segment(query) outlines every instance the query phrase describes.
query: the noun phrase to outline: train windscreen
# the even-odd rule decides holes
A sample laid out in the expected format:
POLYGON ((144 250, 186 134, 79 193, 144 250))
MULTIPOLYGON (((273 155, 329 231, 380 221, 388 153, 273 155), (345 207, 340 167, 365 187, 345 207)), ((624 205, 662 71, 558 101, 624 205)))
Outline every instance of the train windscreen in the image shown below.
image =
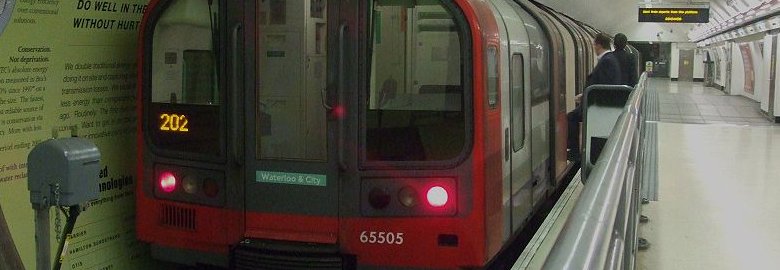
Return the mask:
POLYGON ((151 136, 152 142, 158 149, 215 156, 220 154, 220 105, 220 95, 217 80, 215 45, 217 21, 217 1, 199 0, 175 0, 169 2, 167 7, 154 24, 151 42, 151 69, 147 76, 151 76, 151 88, 147 90, 146 97, 149 101, 147 129, 151 136))
POLYGON ((365 139, 365 158, 370 161, 445 161, 457 157, 464 149, 466 135, 464 101, 464 22, 454 14, 452 4, 445 1, 402 1, 374 0, 373 5, 370 47, 370 81, 366 111, 365 139))

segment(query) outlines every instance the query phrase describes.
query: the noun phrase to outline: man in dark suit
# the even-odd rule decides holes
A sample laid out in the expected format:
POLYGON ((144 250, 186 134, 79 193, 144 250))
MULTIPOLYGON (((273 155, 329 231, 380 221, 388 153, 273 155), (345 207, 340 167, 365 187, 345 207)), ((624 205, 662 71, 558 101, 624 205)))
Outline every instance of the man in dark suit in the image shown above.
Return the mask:
MULTIPOLYGON (((622 84, 623 80, 619 63, 617 59, 610 51, 611 45, 610 39, 606 34, 598 33, 593 42, 593 46, 598 60, 596 65, 587 78, 586 87, 597 84, 618 85, 622 84)), ((567 145, 570 150, 569 153, 570 158, 576 162, 580 160, 579 135, 580 131, 579 124, 582 120, 582 109, 579 103, 582 94, 575 96, 578 106, 571 112, 567 114, 568 122, 568 136, 567 145)))
POLYGON ((618 85, 623 81, 621 73, 620 65, 617 58, 612 54, 610 53, 611 45, 610 39, 606 34, 600 33, 596 35, 596 36, 593 42, 593 47, 597 56, 597 64, 587 78, 586 87, 597 84, 618 85))
POLYGON ((615 50, 611 54, 615 56, 618 61, 622 75, 623 80, 621 84, 630 86, 635 87, 638 82, 637 63, 637 59, 635 55, 626 50, 627 38, 623 33, 617 33, 614 38, 614 44, 615 50))

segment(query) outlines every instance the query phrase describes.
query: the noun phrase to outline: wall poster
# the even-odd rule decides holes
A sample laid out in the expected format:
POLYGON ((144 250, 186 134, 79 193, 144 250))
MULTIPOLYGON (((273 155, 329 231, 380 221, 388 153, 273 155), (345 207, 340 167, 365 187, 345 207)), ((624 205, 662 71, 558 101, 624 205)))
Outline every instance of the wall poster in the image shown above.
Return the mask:
MULTIPOLYGON (((27 269, 35 269, 34 217, 27 188, 27 155, 36 144, 49 138, 76 135, 93 141, 102 152, 101 171, 97 184, 100 192, 100 198, 89 203, 87 210, 79 216, 63 263, 63 269, 149 269, 148 247, 136 240, 134 227, 135 137, 136 119, 135 114, 136 74, 135 53, 140 20, 147 6, 147 0, 109 0, 105 1, 85 0, 0 0, 0 240, 0 254, 7 266, 22 265, 27 269)), ((56 252, 55 229, 55 210, 51 209, 52 253, 56 252)))
POLYGON ((739 45, 744 66, 745 75, 744 92, 752 95, 754 94, 755 76, 752 57, 750 43, 743 43, 739 45))

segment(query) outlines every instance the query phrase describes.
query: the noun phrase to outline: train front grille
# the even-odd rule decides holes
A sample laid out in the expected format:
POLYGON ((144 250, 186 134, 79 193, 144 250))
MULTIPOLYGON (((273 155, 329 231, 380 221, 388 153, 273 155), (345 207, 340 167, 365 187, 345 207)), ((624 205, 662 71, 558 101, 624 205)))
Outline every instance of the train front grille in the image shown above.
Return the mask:
POLYGON ((194 231, 196 230, 196 213, 195 209, 180 207, 164 204, 162 207, 160 214, 159 219, 160 224, 165 226, 172 227, 183 230, 194 231))

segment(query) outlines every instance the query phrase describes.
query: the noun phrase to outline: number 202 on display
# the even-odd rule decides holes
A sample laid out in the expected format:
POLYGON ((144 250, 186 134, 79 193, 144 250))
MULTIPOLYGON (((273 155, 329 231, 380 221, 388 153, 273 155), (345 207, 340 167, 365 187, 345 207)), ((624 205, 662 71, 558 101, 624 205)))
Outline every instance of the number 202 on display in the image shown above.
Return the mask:
POLYGON ((186 115, 171 114, 161 114, 160 117, 161 121, 160 128, 161 131, 186 132, 189 132, 188 126, 188 120, 186 115))

